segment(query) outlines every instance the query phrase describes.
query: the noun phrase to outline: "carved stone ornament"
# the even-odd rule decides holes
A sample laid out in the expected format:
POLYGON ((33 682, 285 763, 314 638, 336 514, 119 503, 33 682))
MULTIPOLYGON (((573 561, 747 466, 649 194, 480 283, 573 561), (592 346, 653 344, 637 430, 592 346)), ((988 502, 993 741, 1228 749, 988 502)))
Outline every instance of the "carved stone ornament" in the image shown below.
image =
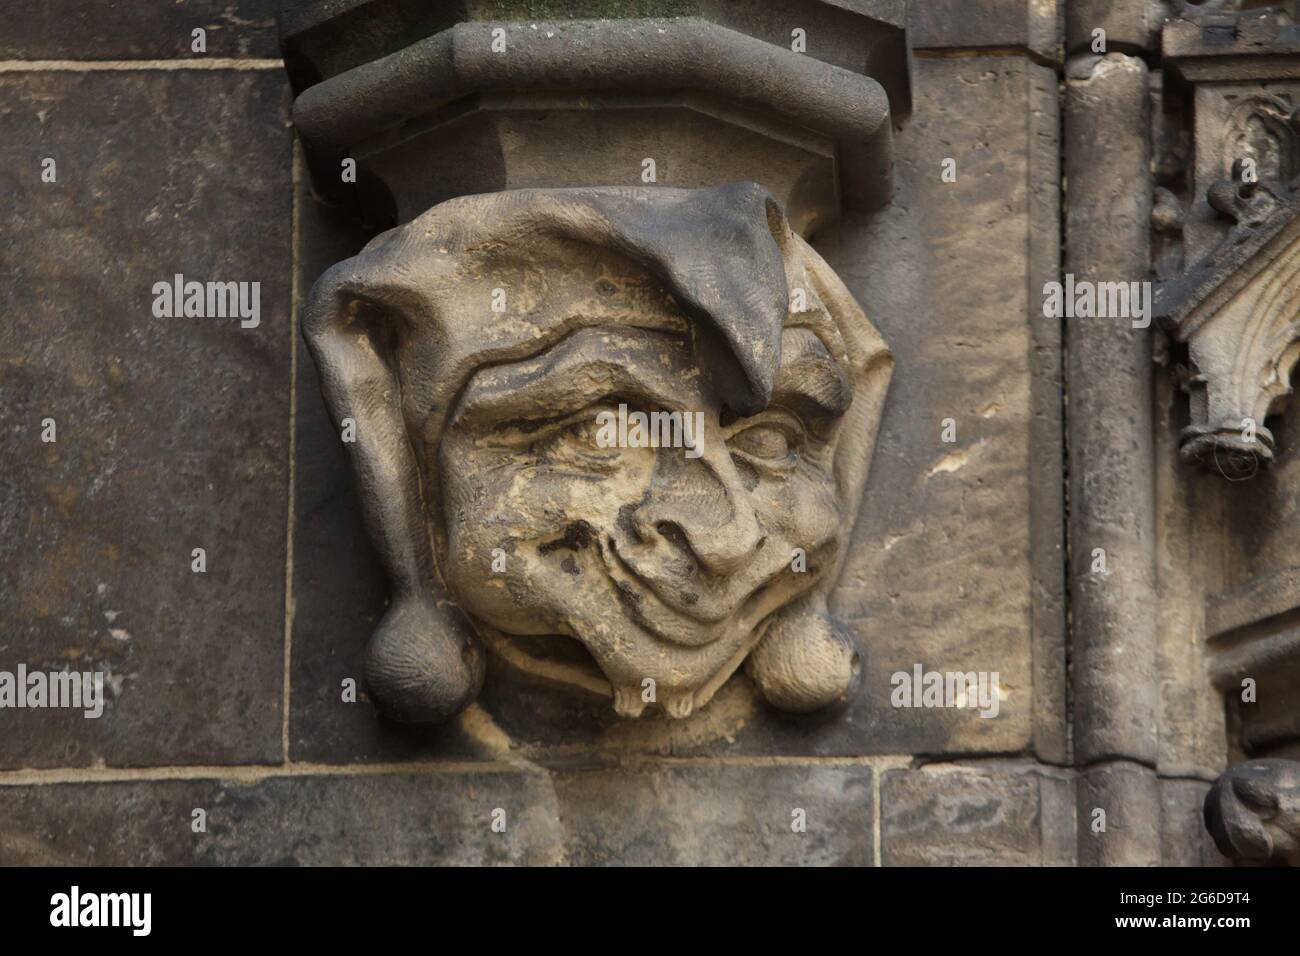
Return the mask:
POLYGON ((892 127, 911 111, 909 57, 904 31, 906 5, 896 0, 855 0, 851 3, 792 0, 768 9, 713 0, 678 0, 668 6, 687 16, 607 18, 630 3, 565 4, 592 16, 575 19, 482 20, 478 17, 522 4, 440 4, 436 16, 413 18, 391 0, 343 0, 328 5, 306 2, 287 15, 284 27, 285 60, 299 90, 293 116, 318 195, 340 204, 358 200, 376 224, 386 217, 401 223, 447 198, 515 188, 582 187, 626 182, 629 158, 657 157, 670 179, 650 180, 675 187, 697 187, 747 179, 759 180, 778 198, 798 233, 838 217, 841 203, 861 211, 887 203, 892 189, 892 127), (790 24, 814 29, 823 39, 814 56, 790 51, 790 24), (343 157, 356 157, 357 186, 342 183, 337 171, 343 157), (372 29, 358 31, 348 11, 360 15, 362 5, 372 29))
POLYGON ((1264 423, 1268 416, 1282 411, 1291 392, 1290 375, 1300 355, 1300 183, 1242 182, 1239 174, 1210 188, 1209 203, 1236 223, 1220 246, 1187 274, 1162 286, 1156 294, 1156 313, 1175 340, 1187 344, 1190 367, 1184 386, 1190 397, 1190 423, 1179 436, 1182 458, 1233 479, 1248 477, 1274 460, 1275 439, 1264 423))
POLYGON ((360 254, 333 267, 316 283, 302 323, 334 422, 355 432, 349 449, 374 546, 392 581, 392 603, 367 647, 368 690, 388 717, 409 722, 445 720, 475 699, 485 675, 485 650, 538 678, 610 696, 618 713, 635 717, 650 707, 681 718, 703 705, 743 662, 770 704, 800 713, 843 701, 856 687, 859 664, 852 639, 826 608, 858 511, 892 363, 885 343, 824 260, 794 232, 772 196, 751 182, 702 189, 604 188, 514 190, 453 199, 374 239, 360 254), (635 440, 635 414, 658 413, 658 448, 635 440), (602 441, 601 428, 617 418, 619 441, 602 441))
POLYGON ((1219 777, 1207 796, 1204 807, 1205 823, 1221 852, 1239 862, 1300 866, 1300 762, 1276 759, 1264 759, 1251 761, 1231 768, 1219 777))

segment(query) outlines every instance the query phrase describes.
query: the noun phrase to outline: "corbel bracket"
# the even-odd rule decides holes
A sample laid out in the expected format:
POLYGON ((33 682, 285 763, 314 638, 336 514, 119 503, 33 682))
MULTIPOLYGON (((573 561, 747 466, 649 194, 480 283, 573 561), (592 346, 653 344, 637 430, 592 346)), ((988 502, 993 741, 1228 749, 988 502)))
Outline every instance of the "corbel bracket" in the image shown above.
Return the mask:
POLYGON ((1190 423, 1180 434, 1180 457, 1234 479, 1248 477, 1272 462, 1276 449, 1273 434, 1264 424, 1266 417, 1282 411, 1291 392, 1290 375, 1300 357, 1300 177, 1287 185, 1242 182, 1234 169, 1234 178, 1213 185, 1206 198, 1214 208, 1237 222, 1220 246, 1189 272, 1160 286, 1156 295, 1156 315, 1173 338, 1187 346, 1190 366, 1183 385, 1190 397, 1190 423))
POLYGON ((328 5, 287 3, 281 18, 281 44, 297 96, 293 112, 317 196, 336 204, 359 204, 366 219, 377 226, 401 223, 446 198, 510 189, 652 184, 696 189, 750 178, 772 191, 801 235, 838 216, 842 207, 866 212, 888 203, 892 186, 892 130, 911 110, 910 55, 906 30, 906 5, 899 0, 794 0, 770 11, 739 11, 715 0, 662 0, 650 3, 470 3, 436 16, 407 13, 405 0, 338 0, 328 5), (641 178, 644 158, 658 158, 658 178, 641 178), (357 179, 340 181, 340 162, 355 160, 357 179))

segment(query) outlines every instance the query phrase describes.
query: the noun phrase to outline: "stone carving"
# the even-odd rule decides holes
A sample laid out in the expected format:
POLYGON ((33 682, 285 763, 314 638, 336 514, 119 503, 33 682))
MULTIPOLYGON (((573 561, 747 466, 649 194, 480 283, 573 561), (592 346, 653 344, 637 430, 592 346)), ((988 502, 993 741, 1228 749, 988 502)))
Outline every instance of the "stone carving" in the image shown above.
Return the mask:
POLYGON ((1190 368, 1183 386, 1190 396, 1191 422, 1180 435, 1181 457, 1232 479, 1248 478, 1274 459, 1275 440, 1264 419, 1282 410, 1291 392, 1290 375, 1300 355, 1300 180, 1289 185, 1241 181, 1239 164, 1234 167, 1234 178, 1215 184, 1208 193, 1209 204, 1237 222, 1220 246, 1187 274, 1162 285, 1156 296, 1156 314, 1175 339, 1187 345, 1190 368))
MULTIPOLYGON (((1253 177, 1260 182, 1287 182, 1300 172, 1300 149, 1297 142, 1300 135, 1300 111, 1294 111, 1288 99, 1277 95, 1260 94, 1248 97, 1234 108, 1228 120, 1222 148, 1224 170, 1231 169, 1248 158, 1254 164, 1253 177)), ((1243 181, 1241 174, 1233 177, 1237 184, 1243 181)))
POLYGON ((318 191, 342 203, 355 198, 336 173, 343 156, 358 156, 364 205, 389 208, 399 223, 447 197, 515 188, 571 186, 627 182, 629 157, 657 156, 672 180, 641 180, 675 186, 713 186, 727 169, 758 161, 764 183, 778 197, 799 231, 838 213, 839 198, 854 209, 873 210, 887 202, 892 190, 892 127, 911 109, 902 5, 895 4, 883 19, 854 11, 822 29, 847 35, 824 45, 822 56, 844 47, 837 64, 790 51, 784 9, 770 14, 786 41, 776 44, 741 31, 762 26, 769 17, 728 11, 729 4, 691 3, 700 15, 656 19, 464 20, 379 57, 348 24, 337 40, 365 63, 337 72, 334 60, 307 55, 298 68, 324 77, 300 92, 293 116, 318 191), (463 163, 466 148, 474 150, 480 161, 463 163))
POLYGON ((680 718, 703 705, 743 661, 765 699, 780 709, 802 713, 843 701, 855 688, 859 666, 854 644, 826 607, 852 533, 892 364, 885 344, 828 265, 790 227, 773 197, 752 182, 697 190, 638 188, 519 190, 450 200, 380 237, 317 281, 303 322, 335 424, 355 427, 351 454, 372 539, 392 581, 392 602, 367 649, 367 684, 385 714, 408 723, 445 720, 473 700, 484 677, 484 647, 538 677, 610 695, 619 714, 635 716, 653 707, 680 718), (636 412, 676 413, 699 425, 675 447, 606 446, 599 432, 602 412, 628 419, 636 412))
POLYGON ((1204 808, 1205 823, 1221 852, 1226 856, 1240 862, 1300 865, 1300 762, 1276 759, 1256 760, 1231 768, 1220 776, 1206 797, 1204 808))

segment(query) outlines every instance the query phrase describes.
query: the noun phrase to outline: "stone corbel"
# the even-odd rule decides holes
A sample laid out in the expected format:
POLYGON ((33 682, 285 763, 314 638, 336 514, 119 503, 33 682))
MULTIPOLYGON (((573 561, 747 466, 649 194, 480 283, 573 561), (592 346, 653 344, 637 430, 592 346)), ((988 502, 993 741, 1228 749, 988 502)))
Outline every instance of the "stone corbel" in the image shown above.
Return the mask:
POLYGON ((415 22, 399 13, 400 0, 345 0, 322 11, 318 5, 289 2, 281 18, 281 42, 298 94, 293 113, 318 195, 331 202, 355 203, 377 224, 402 222, 444 199, 505 189, 632 183, 645 157, 663 166, 649 182, 691 188, 742 177, 746 153, 762 152, 753 166, 801 234, 838 216, 841 205, 867 211, 888 202, 892 179, 892 129, 910 113, 910 53, 905 36, 906 4, 897 0, 798 0, 769 13, 706 0, 674 0, 660 5, 673 16, 618 19, 617 11, 656 10, 656 4, 592 3, 591 19, 509 20, 507 11, 530 4, 464 4, 459 11, 415 22), (346 157, 357 161, 360 189, 339 181, 339 163, 346 157), (791 49, 809 31, 817 40, 810 54, 791 49))
POLYGON ((1180 434, 1181 458, 1232 479, 1248 477, 1272 462, 1276 449, 1273 434, 1264 424, 1267 417, 1282 411, 1291 392, 1290 375, 1300 357, 1300 181, 1285 184, 1242 181, 1239 163, 1232 177, 1213 186, 1207 197, 1213 208, 1236 221, 1225 240, 1208 258, 1179 279, 1163 284, 1156 296, 1156 314, 1173 338, 1186 346, 1189 365, 1183 386, 1189 397, 1190 423, 1180 434))
MULTIPOLYGON (((402 0, 340 0, 327 6, 291 3, 282 17, 282 47, 298 96, 293 113, 318 195, 390 229, 316 281, 301 321, 333 420, 343 429, 371 539, 392 584, 392 603, 366 648, 367 689, 386 715, 409 723, 446 720, 470 704, 484 679, 487 654, 534 679, 609 698, 619 715, 689 717, 743 664, 768 704, 798 714, 839 705, 857 688, 861 666, 852 636, 828 611, 859 506, 892 364, 888 348, 840 280, 806 240, 845 207, 865 211, 889 201, 892 127, 910 109, 905 5, 897 0, 807 0, 737 18, 728 3, 673 0, 664 18, 500 20, 512 3, 484 4, 414 18, 402 0), (658 443, 631 440, 648 415, 658 443), (618 419, 617 443, 602 440, 603 416, 618 419), (819 37, 818 58, 798 48, 803 32, 819 37)), ((600 10, 646 7, 613 1, 600 10)))

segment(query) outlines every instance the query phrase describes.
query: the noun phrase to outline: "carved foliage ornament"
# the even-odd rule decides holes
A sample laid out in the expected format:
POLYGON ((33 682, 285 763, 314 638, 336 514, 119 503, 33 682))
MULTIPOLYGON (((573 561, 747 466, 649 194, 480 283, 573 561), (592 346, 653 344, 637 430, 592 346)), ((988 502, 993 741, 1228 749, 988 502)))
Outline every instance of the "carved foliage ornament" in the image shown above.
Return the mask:
POLYGON ((314 287, 303 325, 335 424, 356 423, 351 455, 371 536, 392 583, 392 603, 366 649, 368 689, 387 716, 412 723, 446 719, 473 700, 485 675, 484 647, 534 676, 608 695, 621 715, 638 716, 649 704, 678 718, 703 705, 743 661, 768 702, 790 711, 810 711, 841 701, 856 687, 858 662, 852 641, 826 608, 859 505, 892 363, 885 344, 825 261, 791 230, 776 202, 756 184, 694 190, 643 188, 520 190, 454 199, 375 239, 359 255, 330 269, 314 287), (672 413, 702 423, 688 448, 601 442, 598 423, 630 411, 672 413))

